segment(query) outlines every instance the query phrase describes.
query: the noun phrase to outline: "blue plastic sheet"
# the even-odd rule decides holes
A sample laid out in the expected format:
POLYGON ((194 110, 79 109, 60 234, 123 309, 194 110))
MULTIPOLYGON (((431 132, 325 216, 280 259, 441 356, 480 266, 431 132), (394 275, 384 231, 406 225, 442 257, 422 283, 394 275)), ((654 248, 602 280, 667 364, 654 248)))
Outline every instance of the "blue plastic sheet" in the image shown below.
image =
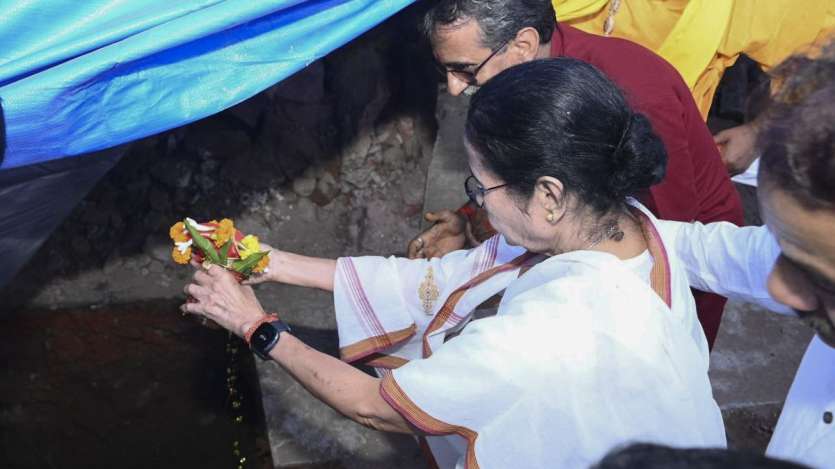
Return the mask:
POLYGON ((7 119, 7 151, 0 170, 97 151, 192 122, 237 104, 285 78, 342 45, 415 1, 407 0, 0 0, 0 95, 7 119))

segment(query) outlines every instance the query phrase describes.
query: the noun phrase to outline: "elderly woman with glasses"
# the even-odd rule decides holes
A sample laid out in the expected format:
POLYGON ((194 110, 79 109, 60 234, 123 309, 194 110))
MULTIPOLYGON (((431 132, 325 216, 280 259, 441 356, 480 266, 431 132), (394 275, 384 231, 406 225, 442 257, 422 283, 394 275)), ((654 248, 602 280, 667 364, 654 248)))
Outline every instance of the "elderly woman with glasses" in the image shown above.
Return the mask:
POLYGON ((685 271, 658 234, 653 216, 629 196, 659 181, 664 173, 666 153, 645 117, 630 110, 620 90, 592 66, 569 58, 529 62, 506 70, 488 82, 474 97, 467 118, 466 145, 472 175, 465 184, 470 198, 484 208, 499 234, 475 249, 428 260, 375 257, 316 259, 274 250, 267 280, 333 290, 342 361, 308 348, 275 316, 266 315, 250 287, 240 286, 220 268, 197 272, 186 291, 197 300, 183 310, 205 316, 245 338, 260 357, 275 360, 312 393, 354 421, 380 430, 415 434, 425 438, 438 467, 587 467, 616 445, 637 441, 692 447, 726 445, 722 418, 709 384, 707 342, 698 322, 685 271), (498 293, 504 294, 496 315, 473 320, 472 311, 498 293), (369 376, 344 362, 375 366, 381 378, 369 376))

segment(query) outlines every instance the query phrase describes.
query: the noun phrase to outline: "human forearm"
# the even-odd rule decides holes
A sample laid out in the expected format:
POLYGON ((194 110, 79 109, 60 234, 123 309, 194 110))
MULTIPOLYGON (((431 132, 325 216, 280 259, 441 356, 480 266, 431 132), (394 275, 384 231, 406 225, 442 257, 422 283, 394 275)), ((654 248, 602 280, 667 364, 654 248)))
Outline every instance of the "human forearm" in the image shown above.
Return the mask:
POLYGON ((415 429, 381 397, 379 390, 380 386, 380 379, 369 376, 350 365, 328 355, 311 348, 290 334, 284 333, 270 355, 278 363, 313 395, 342 414, 358 423, 377 430, 401 433, 415 433, 415 429))
POLYGON ((708 224, 660 221, 659 226, 662 231, 673 235, 674 241, 673 250, 687 274, 690 286, 697 289, 719 294, 735 300, 754 303, 779 313, 789 313, 788 309, 771 298, 766 287, 767 277, 780 251, 774 239, 765 227, 738 227, 728 223, 721 222, 708 224))
POLYGON ((337 264, 335 259, 318 258, 305 256, 277 250, 273 255, 275 256, 275 267, 271 266, 273 273, 272 279, 278 282, 297 286, 318 288, 327 291, 333 291, 334 285, 334 276, 337 264))
MULTIPOLYGON (((380 394, 380 380, 372 377, 333 357, 310 348, 287 332, 282 332, 276 345, 269 355, 314 395, 338 411, 361 424, 383 431, 411 433, 411 428, 400 415, 385 402, 380 394)), ((186 286, 184 291, 195 299, 180 306, 183 312, 202 315, 249 342, 261 324, 275 319, 266 315, 251 287, 240 285, 230 271, 212 265, 197 271, 194 276, 194 282, 186 286)))

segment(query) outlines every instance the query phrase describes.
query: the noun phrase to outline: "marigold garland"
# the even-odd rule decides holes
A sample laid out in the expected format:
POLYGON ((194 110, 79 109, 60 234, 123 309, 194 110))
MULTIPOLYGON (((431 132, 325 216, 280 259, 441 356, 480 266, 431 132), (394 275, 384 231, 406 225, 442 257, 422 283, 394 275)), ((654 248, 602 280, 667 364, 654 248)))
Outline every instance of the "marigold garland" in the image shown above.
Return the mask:
POLYGON ((186 248, 184 251, 180 251, 179 247, 175 246, 172 251, 172 257, 175 262, 179 264, 188 264, 192 257, 192 251, 191 247, 186 248))
POLYGON ((215 246, 219 248, 232 238, 235 232, 235 229, 233 221, 227 218, 223 218, 218 224, 212 237, 214 240, 215 246))
POLYGON ((266 272, 269 264, 269 252, 261 250, 260 243, 258 237, 253 235, 244 235, 236 229, 233 221, 227 218, 201 223, 187 218, 170 226, 169 235, 175 245, 172 251, 172 259, 179 264, 186 264, 193 259, 199 262, 216 264, 236 273, 239 280, 243 280, 253 273, 261 273, 266 272))
POLYGON ((180 221, 175 224, 170 228, 169 233, 170 238, 175 242, 186 242, 190 240, 190 236, 186 230, 184 222, 180 221))
POLYGON ((266 271, 270 261, 269 256, 264 256, 258 263, 254 269, 253 268, 253 272, 258 273, 262 273, 266 271))

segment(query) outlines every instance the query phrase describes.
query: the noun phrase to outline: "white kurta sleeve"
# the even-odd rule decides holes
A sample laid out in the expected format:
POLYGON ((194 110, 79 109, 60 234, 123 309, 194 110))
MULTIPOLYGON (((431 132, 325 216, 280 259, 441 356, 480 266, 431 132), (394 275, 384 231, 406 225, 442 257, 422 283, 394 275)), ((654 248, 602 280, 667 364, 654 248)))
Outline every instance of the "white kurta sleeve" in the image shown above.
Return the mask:
POLYGON ((768 293, 766 285, 768 276, 781 251, 774 237, 766 227, 738 227, 728 222, 720 222, 708 224, 663 221, 658 221, 658 228, 667 239, 673 239, 673 248, 686 272, 691 286, 697 289, 718 294, 735 300, 757 304, 772 311, 785 314, 793 314, 790 309, 772 299, 768 293))

